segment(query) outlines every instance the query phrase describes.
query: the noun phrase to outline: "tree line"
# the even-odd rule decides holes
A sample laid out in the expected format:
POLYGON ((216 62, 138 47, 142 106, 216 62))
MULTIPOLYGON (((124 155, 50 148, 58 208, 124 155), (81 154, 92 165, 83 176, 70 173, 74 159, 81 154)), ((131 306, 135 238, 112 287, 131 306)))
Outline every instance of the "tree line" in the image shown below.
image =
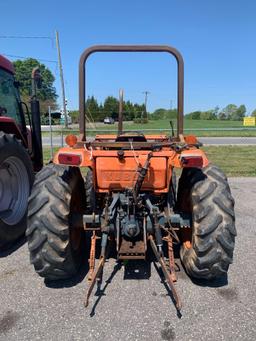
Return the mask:
MULTIPOLYGON (((57 100, 58 96, 55 87, 53 86, 55 78, 51 71, 43 64, 37 60, 32 58, 29 58, 24 60, 17 60, 13 62, 16 75, 15 74, 16 79, 20 84, 20 92, 23 101, 29 104, 31 92, 31 72, 34 67, 39 67, 42 75, 42 88, 38 90, 38 95, 40 102, 42 113, 47 113, 49 105, 54 110, 58 110, 57 100)), ((123 108, 124 120, 146 123, 148 119, 152 120, 167 119, 173 119, 177 117, 177 109, 170 109, 158 108, 152 113, 146 113, 146 109, 144 104, 133 103, 129 100, 123 102, 123 108)), ((244 104, 238 106, 234 104, 229 104, 221 110, 218 106, 213 109, 205 111, 194 111, 185 115, 186 119, 199 120, 242 120, 246 113, 246 108, 244 104)), ((116 120, 118 119, 119 105, 118 99, 112 96, 108 96, 103 103, 98 103, 97 99, 93 96, 87 98, 85 105, 87 113, 89 118, 92 117, 94 121, 103 121, 105 117, 111 117, 116 120)), ((78 122, 79 112, 76 110, 70 112, 70 114, 74 123, 78 122)), ((256 108, 250 115, 256 117, 256 108)))
MULTIPOLYGON (((97 99, 93 95, 87 98, 85 105, 86 112, 88 119, 94 121, 99 122, 103 121, 105 117, 111 117, 117 121, 119 112, 119 100, 113 96, 109 96, 105 99, 103 103, 98 103, 97 99)), ((144 104, 133 103, 130 101, 123 101, 123 112, 124 120, 131 121, 135 121, 139 122, 147 120, 147 116, 144 104)), ((75 111, 70 111, 70 115, 73 123, 78 123, 79 113, 76 109, 75 111)))
POLYGON ((194 120, 229 120, 238 121, 242 120, 245 116, 246 112, 246 108, 244 104, 237 106, 234 104, 229 104, 221 110, 218 106, 213 109, 205 111, 195 111, 190 113, 186 115, 186 118, 194 120))

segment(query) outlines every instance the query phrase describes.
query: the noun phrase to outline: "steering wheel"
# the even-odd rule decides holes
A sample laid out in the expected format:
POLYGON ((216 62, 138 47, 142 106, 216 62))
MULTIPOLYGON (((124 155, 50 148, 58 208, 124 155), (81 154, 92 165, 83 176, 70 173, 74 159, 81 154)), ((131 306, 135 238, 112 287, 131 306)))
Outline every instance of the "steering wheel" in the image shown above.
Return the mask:
POLYGON ((147 142, 147 141, 144 134, 142 132, 138 131, 126 131, 117 136, 116 141, 117 142, 125 142, 131 140, 135 142, 147 142))

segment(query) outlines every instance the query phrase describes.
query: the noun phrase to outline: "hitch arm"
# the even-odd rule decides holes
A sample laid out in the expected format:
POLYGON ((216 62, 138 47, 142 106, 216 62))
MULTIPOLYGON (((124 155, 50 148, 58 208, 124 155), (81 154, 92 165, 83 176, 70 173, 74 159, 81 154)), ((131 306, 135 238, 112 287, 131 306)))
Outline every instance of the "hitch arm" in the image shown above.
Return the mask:
POLYGON ((157 260, 160 264, 166 280, 168 283, 173 295, 174 299, 175 299, 176 307, 177 310, 180 311, 182 306, 181 303, 181 302, 176 290, 172 279, 171 276, 166 267, 165 262, 163 258, 159 253, 157 249, 157 247, 155 243, 152 234, 149 238, 151 246, 152 249, 157 259, 157 260))
POLYGON ((89 299, 93 289, 97 280, 97 279, 101 278, 106 258, 106 248, 108 239, 108 235, 107 233, 103 233, 101 244, 101 254, 97 269, 91 276, 90 285, 87 292, 85 302, 84 304, 86 308, 89 304, 89 299))
POLYGON ((101 257, 99 262, 98 267, 96 271, 91 278, 90 284, 89 288, 87 292, 85 303, 84 302, 85 307, 88 307, 89 303, 89 299, 96 282, 97 278, 101 275, 104 265, 105 261, 105 257, 101 257))

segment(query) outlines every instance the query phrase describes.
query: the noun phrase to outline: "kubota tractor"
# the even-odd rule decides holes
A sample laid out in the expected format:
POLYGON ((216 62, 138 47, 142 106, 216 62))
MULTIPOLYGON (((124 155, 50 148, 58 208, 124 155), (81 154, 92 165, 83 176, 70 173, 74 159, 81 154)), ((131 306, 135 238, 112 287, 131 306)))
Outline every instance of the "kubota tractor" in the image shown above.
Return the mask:
POLYGON ((69 135, 66 140, 68 146, 60 149, 55 155, 53 163, 46 166, 37 174, 29 201, 28 223, 27 236, 31 262, 40 276, 50 280, 56 280, 73 276, 78 270, 85 255, 85 235, 91 235, 89 280, 90 284, 86 298, 86 307, 96 281, 101 279, 104 265, 111 245, 115 245, 118 260, 147 260, 148 251, 153 252, 173 293, 177 309, 182 307, 173 283, 176 279, 174 267, 173 241, 180 245, 180 257, 187 274, 195 278, 212 280, 226 274, 232 261, 236 232, 234 210, 234 203, 226 177, 218 167, 210 164, 204 152, 200 149, 201 145, 195 136, 183 136, 183 58, 176 49, 166 46, 94 46, 84 51, 80 59, 79 75, 80 137, 69 135), (85 128, 85 63, 89 55, 96 52, 163 52, 172 54, 177 59, 178 69, 178 107, 177 136, 153 135, 123 131, 121 109, 119 115, 119 129, 117 135, 97 135, 93 141, 86 140, 85 128), (95 271, 95 244, 97 238, 101 240, 101 251, 98 263, 95 271), (177 189, 175 178, 175 167, 182 170, 177 189), (88 169, 86 177, 81 173, 84 167, 88 169), (165 264, 169 258, 169 266, 165 264))
POLYGON ((32 117, 32 121, 33 129, 27 129, 21 100, 19 96, 18 83, 14 78, 14 68, 11 62, 2 56, 0 56, 0 251, 7 247, 24 234, 26 227, 28 199, 34 178, 34 171, 39 171, 42 167, 42 154, 40 122, 39 105, 35 96, 36 80, 40 79, 39 71, 35 69, 33 73, 34 91, 34 96, 31 101, 32 117))

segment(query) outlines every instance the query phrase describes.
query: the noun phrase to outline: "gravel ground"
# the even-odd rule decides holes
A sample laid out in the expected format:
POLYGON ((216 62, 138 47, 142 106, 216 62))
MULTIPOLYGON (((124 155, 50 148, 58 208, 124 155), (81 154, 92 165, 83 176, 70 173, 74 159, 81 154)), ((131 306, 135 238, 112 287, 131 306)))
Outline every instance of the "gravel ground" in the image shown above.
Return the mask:
POLYGON ((148 268, 138 262, 139 273, 132 267, 118 269, 114 259, 110 259, 105 268, 103 285, 105 294, 101 296, 92 296, 89 307, 85 309, 83 305, 87 284, 85 273, 81 273, 75 280, 53 285, 45 284, 44 280, 37 275, 29 263, 29 258, 26 243, 12 253, 0 257, 0 340, 164 340, 255 340, 256 330, 256 252, 253 246, 256 234, 255 224, 256 220, 256 178, 231 178, 230 182, 236 202, 236 221, 238 233, 234 258, 234 263, 230 268, 228 280, 203 286, 196 285, 187 277, 182 268, 178 275, 177 289, 183 302, 182 317, 178 317, 175 309, 153 263, 148 268))

